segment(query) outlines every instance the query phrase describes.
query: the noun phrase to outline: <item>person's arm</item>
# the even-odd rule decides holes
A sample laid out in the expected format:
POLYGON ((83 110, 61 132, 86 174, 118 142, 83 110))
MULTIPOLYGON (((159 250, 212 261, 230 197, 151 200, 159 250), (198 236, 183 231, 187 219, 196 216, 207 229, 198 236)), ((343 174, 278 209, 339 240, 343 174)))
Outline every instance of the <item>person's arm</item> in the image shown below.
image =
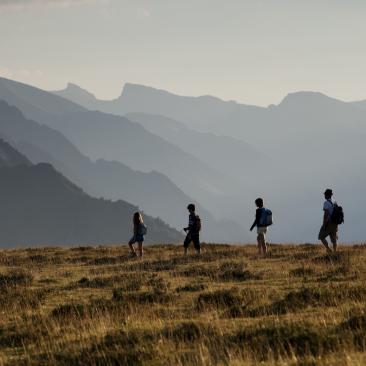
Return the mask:
POLYGON ((329 218, 329 214, 328 210, 324 209, 323 222, 323 226, 326 226, 327 222, 328 224, 329 218))
POLYGON ((326 225, 330 220, 329 209, 328 205, 329 207, 329 201, 326 201, 324 204, 323 209, 324 213, 323 218, 323 226, 327 226, 326 225))
POLYGON ((183 229, 185 232, 189 231, 190 229, 190 216, 189 219, 188 226, 183 229))
POLYGON ((253 224, 250 229, 251 232, 257 224, 257 221, 256 218, 253 224))
POLYGON ((186 230, 184 231, 188 231, 190 233, 194 232, 194 230, 196 223, 196 216, 191 216, 190 214, 189 219, 188 227, 184 229, 186 230))

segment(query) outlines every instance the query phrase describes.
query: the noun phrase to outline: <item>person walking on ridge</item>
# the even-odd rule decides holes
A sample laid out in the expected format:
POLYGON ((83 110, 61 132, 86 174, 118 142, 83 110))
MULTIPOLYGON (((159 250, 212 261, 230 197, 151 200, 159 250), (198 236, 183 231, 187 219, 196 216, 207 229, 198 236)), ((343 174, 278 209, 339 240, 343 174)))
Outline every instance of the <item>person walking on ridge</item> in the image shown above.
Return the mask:
POLYGON ((344 222, 343 209, 332 199, 333 193, 332 189, 326 189, 324 193, 325 203, 324 201, 323 208, 324 213, 323 216, 323 222, 319 233, 318 238, 323 244, 328 252, 333 252, 329 246, 326 238, 329 236, 333 246, 333 250, 335 253, 337 249, 338 231, 338 225, 344 222))
POLYGON ((195 205, 191 203, 187 207, 187 208, 189 212, 189 220, 188 227, 185 227, 184 230, 187 234, 183 244, 184 246, 184 255, 188 255, 188 247, 191 242, 193 242, 196 253, 199 255, 201 252, 200 238, 199 235, 201 228, 201 220, 199 216, 195 214, 195 205))
POLYGON ((268 251, 266 239, 267 228, 272 224, 272 212, 264 207, 264 203, 262 198, 257 198, 255 201, 256 208, 255 220, 250 229, 251 232, 256 226, 257 228, 258 253, 260 256, 263 252, 264 256, 268 251))
POLYGON ((139 256, 141 260, 143 256, 143 248, 144 236, 145 236, 147 232, 147 228, 143 221, 143 219, 141 213, 137 212, 135 212, 133 216, 133 236, 128 243, 131 251, 132 256, 137 256, 135 248, 133 244, 137 242, 139 244, 138 245, 139 256))

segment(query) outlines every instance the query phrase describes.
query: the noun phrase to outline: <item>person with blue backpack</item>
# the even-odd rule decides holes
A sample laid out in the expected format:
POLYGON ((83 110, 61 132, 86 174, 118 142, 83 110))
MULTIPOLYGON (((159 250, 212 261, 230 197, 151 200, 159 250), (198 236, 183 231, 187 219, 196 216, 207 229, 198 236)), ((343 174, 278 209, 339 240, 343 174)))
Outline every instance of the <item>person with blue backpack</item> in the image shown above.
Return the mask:
POLYGON ((268 209, 264 207, 264 203, 262 198, 256 198, 255 202, 257 209, 256 208, 255 220, 253 224, 250 229, 251 232, 257 226, 257 230, 258 254, 267 254, 267 246, 266 237, 268 226, 272 225, 272 212, 268 209))
POLYGON ((133 216, 133 236, 128 243, 131 251, 131 255, 135 257, 137 256, 136 251, 133 244, 137 242, 138 244, 139 256, 141 260, 143 256, 143 247, 144 237, 147 233, 147 228, 143 221, 143 220, 142 216, 140 212, 135 212, 133 216))

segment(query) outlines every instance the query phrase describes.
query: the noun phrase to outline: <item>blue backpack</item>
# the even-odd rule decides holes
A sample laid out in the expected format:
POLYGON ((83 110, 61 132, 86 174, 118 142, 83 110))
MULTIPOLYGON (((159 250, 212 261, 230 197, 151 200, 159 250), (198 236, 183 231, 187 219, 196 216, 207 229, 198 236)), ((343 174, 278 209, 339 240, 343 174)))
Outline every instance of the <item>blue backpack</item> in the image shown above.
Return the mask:
POLYGON ((139 227, 139 234, 145 236, 147 233, 147 226, 145 224, 141 223, 139 227))
POLYGON ((260 225, 265 227, 270 226, 273 224, 273 218, 272 211, 266 208, 262 208, 262 215, 260 221, 260 225))

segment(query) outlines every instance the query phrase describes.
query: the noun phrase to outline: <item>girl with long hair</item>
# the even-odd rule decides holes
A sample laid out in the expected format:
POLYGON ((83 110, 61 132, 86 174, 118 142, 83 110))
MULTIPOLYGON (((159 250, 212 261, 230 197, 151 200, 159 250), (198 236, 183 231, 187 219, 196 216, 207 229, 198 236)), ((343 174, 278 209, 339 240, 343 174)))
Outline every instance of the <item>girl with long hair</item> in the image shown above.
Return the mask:
POLYGON ((129 242, 129 246, 131 251, 132 256, 137 256, 136 251, 134 245, 134 243, 138 242, 138 248, 139 256, 142 260, 143 254, 143 248, 144 236, 145 236, 147 232, 147 228, 143 221, 143 220, 142 216, 140 212, 135 212, 133 216, 133 236, 129 242))

